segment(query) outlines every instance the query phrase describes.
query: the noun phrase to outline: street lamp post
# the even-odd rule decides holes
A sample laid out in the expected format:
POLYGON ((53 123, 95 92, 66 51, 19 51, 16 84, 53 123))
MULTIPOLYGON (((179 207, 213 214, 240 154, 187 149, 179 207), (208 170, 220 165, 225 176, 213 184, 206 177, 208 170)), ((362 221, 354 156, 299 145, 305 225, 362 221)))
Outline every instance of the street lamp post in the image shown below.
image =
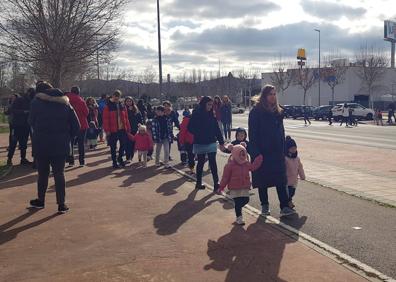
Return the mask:
POLYGON ((321 38, 320 29, 315 29, 316 32, 318 32, 319 38, 319 46, 318 57, 319 61, 318 74, 319 78, 318 89, 318 106, 322 105, 321 104, 321 87, 320 89, 321 83, 321 71, 320 73, 321 67, 321 54, 320 56, 321 50, 321 38))
POLYGON ((159 0, 157 0, 157 15, 158 33, 158 47, 159 65, 159 96, 161 100, 162 88, 162 64, 161 47, 161 43, 160 24, 160 11, 159 0))

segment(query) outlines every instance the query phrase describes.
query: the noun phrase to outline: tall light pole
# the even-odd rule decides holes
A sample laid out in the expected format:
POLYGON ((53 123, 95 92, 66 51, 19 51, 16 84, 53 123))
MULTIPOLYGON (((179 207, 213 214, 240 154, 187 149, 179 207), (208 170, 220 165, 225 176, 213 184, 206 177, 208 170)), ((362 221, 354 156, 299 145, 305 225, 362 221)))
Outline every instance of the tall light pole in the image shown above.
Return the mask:
POLYGON ((316 33, 317 31, 319 35, 319 56, 318 54, 319 59, 319 63, 318 74, 319 78, 318 89, 318 101, 319 107, 321 104, 321 87, 320 89, 321 81, 321 72, 320 74, 321 66, 321 54, 320 56, 321 50, 321 42, 320 29, 315 29, 316 33))
POLYGON ((159 96, 161 99, 162 89, 162 64, 161 47, 161 43, 160 24, 160 11, 159 0, 157 0, 157 14, 158 32, 158 48, 159 66, 159 96))

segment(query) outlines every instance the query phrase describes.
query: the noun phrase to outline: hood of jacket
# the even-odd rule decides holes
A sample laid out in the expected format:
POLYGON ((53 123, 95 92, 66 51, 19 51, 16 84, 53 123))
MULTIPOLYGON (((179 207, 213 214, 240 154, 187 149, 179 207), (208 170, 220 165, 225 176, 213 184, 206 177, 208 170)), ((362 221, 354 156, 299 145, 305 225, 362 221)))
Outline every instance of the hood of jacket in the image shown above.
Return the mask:
POLYGON ((70 102, 68 97, 64 96, 53 96, 43 93, 37 93, 35 96, 35 98, 45 101, 62 104, 66 105, 70 105, 70 102))

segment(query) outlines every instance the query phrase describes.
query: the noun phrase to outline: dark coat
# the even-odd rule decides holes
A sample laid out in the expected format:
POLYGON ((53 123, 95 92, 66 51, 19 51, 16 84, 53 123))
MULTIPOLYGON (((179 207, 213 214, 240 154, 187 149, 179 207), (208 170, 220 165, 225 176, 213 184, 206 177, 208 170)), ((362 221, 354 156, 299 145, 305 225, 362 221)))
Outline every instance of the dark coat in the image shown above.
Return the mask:
POLYGON ((213 113, 214 112, 209 112, 200 109, 193 111, 190 121, 188 125, 188 131, 194 135, 194 144, 201 144, 205 145, 215 143, 217 140, 221 145, 225 143, 220 129, 217 121, 213 113))
POLYGON ((139 124, 143 125, 143 118, 141 113, 139 112, 134 113, 132 110, 127 109, 129 123, 130 123, 131 130, 130 134, 131 132, 134 136, 137 133, 138 129, 138 124, 139 124))
POLYGON ((33 130, 32 140, 33 150, 33 155, 38 158, 45 157, 66 157, 69 155, 70 147, 70 141, 72 137, 76 136, 80 129, 80 126, 78 118, 73 108, 69 103, 69 99, 65 96, 52 96, 42 93, 38 93, 35 97, 31 104, 30 113, 28 121, 33 130))
POLYGON ((231 124, 232 122, 232 110, 231 103, 223 103, 220 108, 221 122, 224 123, 231 124))
POLYGON ((27 97, 23 96, 15 99, 10 108, 10 112, 12 116, 12 123, 14 127, 29 127, 28 120, 31 100, 27 97))
POLYGON ((284 151, 285 136, 283 122, 283 115, 271 113, 256 107, 249 113, 249 150, 251 155, 252 161, 261 153, 263 156, 263 163, 259 169, 252 173, 252 184, 254 188, 263 187, 282 186, 287 185, 286 170, 284 151))

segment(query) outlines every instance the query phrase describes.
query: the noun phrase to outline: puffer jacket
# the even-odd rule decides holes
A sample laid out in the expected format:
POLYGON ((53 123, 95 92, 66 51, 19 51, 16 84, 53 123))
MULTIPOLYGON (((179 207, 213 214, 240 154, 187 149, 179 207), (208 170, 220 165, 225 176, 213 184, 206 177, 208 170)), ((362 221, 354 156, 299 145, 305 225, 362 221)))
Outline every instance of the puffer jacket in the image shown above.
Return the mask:
MULTIPOLYGON (((117 116, 117 104, 111 101, 109 101, 105 107, 103 111, 103 128, 105 132, 110 133, 115 133, 120 129, 118 125, 117 116)), ((128 114, 125 106, 124 106, 120 103, 118 103, 119 110, 120 112, 122 125, 122 129, 126 131, 126 132, 130 132, 131 131, 130 122, 129 124, 128 114)))
POLYGON ((149 151, 153 149, 153 142, 151 136, 147 133, 142 134, 138 133, 134 136, 135 146, 135 150, 140 151, 149 151))
POLYGON ((188 117, 184 117, 182 122, 180 125, 179 141, 181 145, 187 144, 191 144, 192 145, 194 141, 194 137, 188 130, 188 125, 190 121, 190 118, 188 117))
POLYGON ((301 180, 305 180, 305 173, 303 167, 303 166, 299 157, 293 158, 285 157, 286 166, 287 180, 288 181, 287 185, 290 186, 296 187, 298 183, 298 177, 299 175, 301 180))
POLYGON ((261 166, 263 159, 263 155, 258 155, 253 162, 254 163, 247 162, 240 164, 231 158, 224 168, 222 179, 220 185, 220 191, 224 189, 227 185, 229 190, 250 189, 251 183, 250 172, 257 170, 261 166))
POLYGON ((73 93, 69 92, 71 93, 66 93, 66 95, 69 99, 70 103, 74 109, 76 113, 80 123, 80 127, 82 131, 88 129, 88 122, 87 118, 89 113, 89 110, 84 100, 80 95, 73 93))

